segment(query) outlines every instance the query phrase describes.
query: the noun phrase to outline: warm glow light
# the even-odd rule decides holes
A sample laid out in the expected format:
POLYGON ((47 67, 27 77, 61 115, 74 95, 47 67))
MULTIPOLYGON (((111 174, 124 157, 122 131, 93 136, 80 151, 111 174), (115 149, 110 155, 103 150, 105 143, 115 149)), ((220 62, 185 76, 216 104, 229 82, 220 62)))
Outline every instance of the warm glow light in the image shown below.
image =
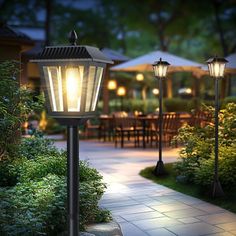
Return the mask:
POLYGON ((153 64, 153 68, 155 76, 161 78, 165 78, 167 73, 168 66, 171 65, 168 62, 164 61, 162 61, 161 57, 160 60, 156 62, 153 64))
POLYGON ((158 95, 159 93, 159 89, 155 88, 152 90, 152 92, 154 95, 158 95))
POLYGON ((207 62, 210 76, 211 76, 215 78, 222 78, 224 75, 225 66, 228 61, 223 58, 213 57, 215 58, 210 58, 207 62))
POLYGON ((125 96, 126 94, 126 88, 122 86, 121 86, 119 87, 118 87, 117 91, 117 95, 120 96, 125 96))
POLYGON ((108 86, 107 86, 109 90, 115 90, 117 87, 117 82, 114 80, 109 80, 108 82, 108 86))
POLYGON ((144 79, 144 75, 142 73, 138 73, 136 76, 136 80, 139 81, 143 81, 144 79))
POLYGON ((67 101, 68 111, 79 111, 80 107, 81 89, 82 79, 80 76, 79 69, 75 67, 70 67, 66 69, 66 85, 67 97, 67 101))
POLYGON ((192 89, 190 88, 180 88, 178 91, 179 94, 192 94, 192 89))

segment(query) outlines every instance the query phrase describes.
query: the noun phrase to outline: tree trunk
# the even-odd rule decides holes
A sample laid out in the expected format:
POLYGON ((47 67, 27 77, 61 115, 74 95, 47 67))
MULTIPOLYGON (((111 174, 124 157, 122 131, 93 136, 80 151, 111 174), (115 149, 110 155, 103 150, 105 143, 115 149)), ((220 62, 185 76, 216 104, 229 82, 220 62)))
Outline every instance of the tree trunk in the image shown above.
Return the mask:
MULTIPOLYGON (((225 36, 221 25, 221 20, 219 14, 219 9, 221 2, 220 0, 213 0, 214 10, 216 25, 217 30, 219 35, 220 41, 220 42, 222 49, 224 57, 226 57, 228 54, 228 47, 225 40, 225 36)), ((228 78, 224 78, 221 82, 221 91, 220 95, 221 99, 222 99, 229 95, 227 87, 228 89, 229 80, 228 78)))
POLYGON ((52 2, 54 0, 45 0, 46 10, 45 28, 45 46, 49 46, 51 42, 50 38, 51 26, 50 28, 51 24, 51 18, 52 2))

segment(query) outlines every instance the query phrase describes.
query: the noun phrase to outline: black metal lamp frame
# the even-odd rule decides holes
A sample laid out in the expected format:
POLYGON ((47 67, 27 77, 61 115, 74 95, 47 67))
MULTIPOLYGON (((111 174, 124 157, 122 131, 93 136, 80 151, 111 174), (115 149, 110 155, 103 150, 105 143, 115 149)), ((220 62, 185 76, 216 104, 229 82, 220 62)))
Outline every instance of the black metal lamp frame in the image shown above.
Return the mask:
MULTIPOLYGON (((155 174, 153 175, 160 176, 166 174, 165 167, 164 169, 164 164, 162 158, 162 142, 163 124, 163 111, 162 106, 163 106, 162 102, 163 94, 163 85, 162 83, 163 81, 166 77, 167 70, 169 65, 170 65, 168 62, 164 61, 163 62, 161 57, 160 60, 155 62, 153 65, 154 73, 159 82, 159 120, 158 118, 159 126, 159 146, 158 144, 159 152, 159 158, 157 162, 156 166, 153 172, 155 174), (156 66, 159 66, 166 67, 165 69, 165 73, 161 73, 156 70, 156 66)), ((164 69, 163 67, 162 69, 164 69)))
MULTIPOLYGON (((68 112, 66 107, 65 112, 53 112, 50 105, 48 101, 47 106, 49 115, 50 115, 56 119, 62 124, 67 126, 67 209, 68 231, 69 236, 79 236, 79 216, 78 214, 79 204, 79 144, 78 125, 83 124, 90 117, 94 116, 96 113, 95 111, 87 112, 68 112)), ((70 46, 47 47, 34 59, 30 61, 39 63, 41 74, 41 78, 44 78, 42 66, 55 65, 60 65, 64 66, 68 63, 71 65, 76 65, 78 61, 79 64, 99 66, 105 70, 106 64, 113 64, 111 60, 107 59, 105 55, 96 48, 87 46, 76 46, 77 36, 76 31, 71 31, 69 38, 70 46)), ((41 80, 44 87, 46 100, 49 101, 49 96, 46 86, 45 80, 41 80)), ((104 71, 103 73, 102 81, 104 77, 104 71)))
POLYGON ((159 139, 158 141, 159 145, 158 144, 159 152, 159 160, 157 162, 156 166, 154 170, 154 173, 156 176, 163 175, 167 172, 165 172, 164 164, 162 158, 162 142, 163 124, 163 112, 162 105, 163 91, 163 87, 162 83, 163 79, 164 78, 158 77, 159 83, 159 120, 159 139))
MULTIPOLYGON (((223 197, 225 195, 221 186, 220 180, 219 179, 218 168, 219 156, 218 152, 219 146, 218 132, 219 122, 218 114, 219 112, 219 80, 224 78, 223 77, 223 73, 224 71, 219 71, 220 67, 217 72, 215 70, 214 63, 219 63, 218 67, 222 66, 224 64, 228 62, 226 59, 215 56, 215 57, 208 59, 207 63, 209 68, 210 76, 212 76, 215 80, 215 129, 215 145, 214 150, 215 154, 214 165, 214 177, 212 185, 211 194, 213 198, 219 197, 223 197)), ((222 69, 224 70, 224 68, 220 68, 222 69)))

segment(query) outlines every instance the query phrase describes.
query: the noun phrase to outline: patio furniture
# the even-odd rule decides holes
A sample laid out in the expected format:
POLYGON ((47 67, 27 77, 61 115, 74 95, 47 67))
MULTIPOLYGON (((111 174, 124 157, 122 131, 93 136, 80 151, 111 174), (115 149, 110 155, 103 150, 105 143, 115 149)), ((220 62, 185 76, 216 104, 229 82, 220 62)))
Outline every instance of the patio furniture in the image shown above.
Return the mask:
POLYGON ((137 118, 135 117, 117 117, 113 116, 114 130, 114 137, 115 147, 117 147, 119 141, 122 149, 124 146, 124 142, 125 140, 130 141, 134 141, 134 145, 135 147, 139 146, 139 140, 140 132, 142 131, 142 127, 138 126, 137 118))

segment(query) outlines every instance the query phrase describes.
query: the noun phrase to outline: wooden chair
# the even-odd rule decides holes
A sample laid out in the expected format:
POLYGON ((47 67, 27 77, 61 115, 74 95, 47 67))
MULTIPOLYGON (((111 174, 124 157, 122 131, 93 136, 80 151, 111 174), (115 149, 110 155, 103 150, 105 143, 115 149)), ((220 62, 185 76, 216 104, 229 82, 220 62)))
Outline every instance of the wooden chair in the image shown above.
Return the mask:
POLYGON ((125 140, 130 141, 134 140, 134 144, 135 148, 137 146, 139 142, 138 138, 139 136, 137 132, 138 132, 138 129, 136 128, 137 124, 136 118, 134 117, 117 117, 113 116, 114 132, 114 137, 115 147, 117 147, 119 141, 120 141, 120 145, 123 149, 124 145, 124 142, 125 140))

